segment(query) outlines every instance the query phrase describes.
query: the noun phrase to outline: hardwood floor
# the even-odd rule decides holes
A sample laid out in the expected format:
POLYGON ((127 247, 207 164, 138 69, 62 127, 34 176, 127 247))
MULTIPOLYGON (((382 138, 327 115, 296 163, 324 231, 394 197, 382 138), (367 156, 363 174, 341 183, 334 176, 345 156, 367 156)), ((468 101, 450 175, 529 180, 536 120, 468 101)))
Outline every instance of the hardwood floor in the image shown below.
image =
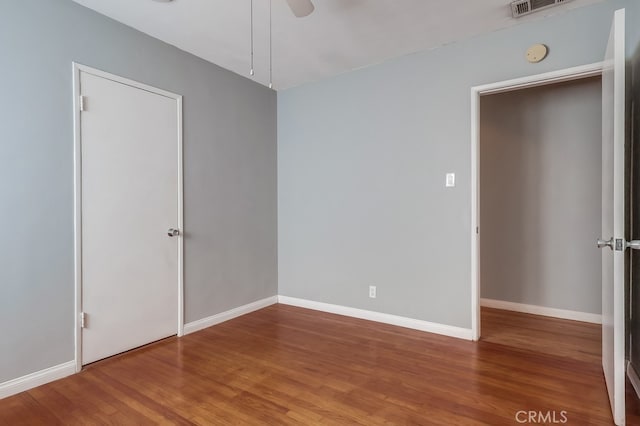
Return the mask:
MULTIPOLYGON (((518 411, 553 412, 559 421, 563 410, 568 424, 585 425, 612 424, 600 362, 600 326, 483 308, 483 339, 476 343, 376 323, 282 305, 275 305, 179 339, 171 338, 91 365, 76 375, 0 401, 0 425, 111 424, 307 424, 337 424, 502 425, 515 424, 518 411)), ((635 398, 631 393, 629 424, 640 424, 635 398)))

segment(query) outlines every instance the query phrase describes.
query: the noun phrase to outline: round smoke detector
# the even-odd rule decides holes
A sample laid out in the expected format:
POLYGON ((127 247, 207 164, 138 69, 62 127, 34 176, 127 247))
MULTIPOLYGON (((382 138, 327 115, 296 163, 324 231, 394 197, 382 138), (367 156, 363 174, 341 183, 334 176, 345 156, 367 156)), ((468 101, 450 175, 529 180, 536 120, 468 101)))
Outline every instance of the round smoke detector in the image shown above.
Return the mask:
POLYGON ((536 44, 527 49, 526 54, 526 59, 531 63, 537 63, 542 61, 546 57, 548 53, 548 49, 546 45, 542 44, 536 44))

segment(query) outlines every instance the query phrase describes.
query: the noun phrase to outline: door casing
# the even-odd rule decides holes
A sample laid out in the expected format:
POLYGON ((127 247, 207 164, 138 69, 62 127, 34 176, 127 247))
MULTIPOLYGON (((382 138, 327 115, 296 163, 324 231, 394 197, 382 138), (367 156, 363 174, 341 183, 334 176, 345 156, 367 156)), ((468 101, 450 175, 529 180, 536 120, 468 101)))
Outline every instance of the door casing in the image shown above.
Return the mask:
POLYGON ((471 259, 471 317, 472 341, 479 340, 481 331, 480 298, 480 233, 478 232, 480 224, 480 211, 479 207, 480 195, 480 160, 479 156, 480 132, 480 96, 494 94, 547 85, 570 81, 602 75, 603 62, 599 62, 581 66, 509 80, 471 87, 471 229, 471 245, 470 249, 471 259))
MULTIPOLYGON (((82 370, 82 335, 80 315, 82 311, 82 170, 81 109, 81 102, 80 73, 84 72, 96 76, 170 98, 175 100, 177 108, 177 126, 176 143, 178 147, 177 165, 178 169, 177 183, 178 191, 178 202, 177 227, 184 236, 183 203, 183 130, 182 96, 129 79, 74 62, 72 63, 73 83, 74 150, 74 301, 74 328, 75 354, 74 358, 77 372, 82 370)), ((177 284, 178 288, 177 297, 178 311, 177 334, 180 338, 184 333, 184 245, 183 238, 178 238, 178 257, 177 261, 178 275, 177 284)))

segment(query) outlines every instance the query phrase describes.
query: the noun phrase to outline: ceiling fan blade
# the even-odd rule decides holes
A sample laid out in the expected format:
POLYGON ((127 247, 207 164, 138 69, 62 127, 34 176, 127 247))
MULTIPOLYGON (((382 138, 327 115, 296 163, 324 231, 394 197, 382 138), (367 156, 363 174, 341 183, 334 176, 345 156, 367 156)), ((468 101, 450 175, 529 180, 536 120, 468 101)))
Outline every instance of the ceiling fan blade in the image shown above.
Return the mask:
POLYGON ((315 8, 311 0, 286 0, 291 10, 295 16, 299 18, 307 16, 313 12, 315 8))

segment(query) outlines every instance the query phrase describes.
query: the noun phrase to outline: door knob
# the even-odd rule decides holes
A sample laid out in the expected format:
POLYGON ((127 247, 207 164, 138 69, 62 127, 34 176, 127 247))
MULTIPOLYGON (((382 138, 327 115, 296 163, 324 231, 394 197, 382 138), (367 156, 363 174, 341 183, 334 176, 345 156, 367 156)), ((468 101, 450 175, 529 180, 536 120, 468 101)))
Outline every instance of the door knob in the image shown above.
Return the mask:
POLYGON ((178 229, 170 228, 168 230, 168 236, 171 237, 179 236, 180 235, 180 231, 178 229))
POLYGON ((597 247, 600 248, 608 247, 613 250, 613 237, 608 240, 604 240, 600 239, 597 240, 597 247))
POLYGON ((640 240, 633 240, 631 241, 627 241, 626 243, 626 247, 633 249, 640 250, 640 240))

